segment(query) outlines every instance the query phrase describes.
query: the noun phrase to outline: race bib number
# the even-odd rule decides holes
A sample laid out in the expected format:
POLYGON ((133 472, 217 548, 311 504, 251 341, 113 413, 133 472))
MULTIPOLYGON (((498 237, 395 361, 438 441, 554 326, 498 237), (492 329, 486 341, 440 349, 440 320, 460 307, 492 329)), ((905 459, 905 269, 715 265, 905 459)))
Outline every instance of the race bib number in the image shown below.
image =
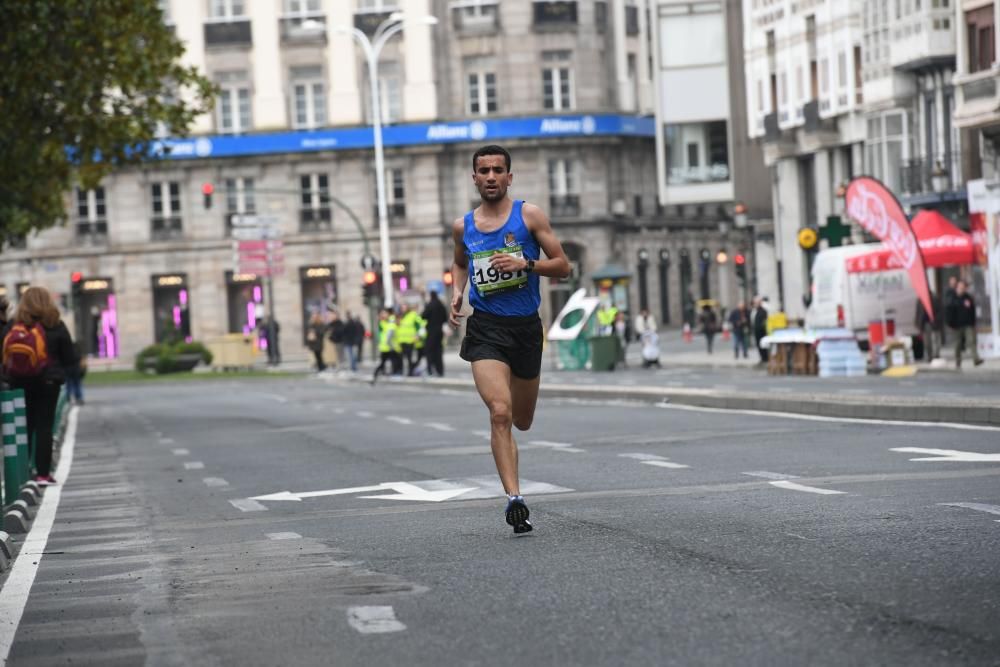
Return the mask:
POLYGON ((490 258, 496 254, 505 253, 517 258, 523 258, 523 252, 520 246, 477 252, 472 255, 472 270, 471 275, 473 284, 481 296, 486 296, 526 286, 528 281, 528 273, 524 270, 519 270, 515 272, 501 271, 491 265, 490 258))

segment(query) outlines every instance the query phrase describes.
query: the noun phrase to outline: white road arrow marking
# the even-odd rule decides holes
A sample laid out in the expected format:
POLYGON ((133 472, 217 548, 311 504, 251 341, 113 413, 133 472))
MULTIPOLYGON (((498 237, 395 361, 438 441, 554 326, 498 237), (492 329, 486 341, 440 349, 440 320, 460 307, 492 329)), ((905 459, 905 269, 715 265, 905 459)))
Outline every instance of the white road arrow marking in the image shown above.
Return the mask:
POLYGON ((891 451, 906 453, 925 454, 930 456, 919 458, 912 458, 911 461, 931 461, 960 462, 1000 462, 1000 453, 984 453, 955 450, 922 448, 914 447, 902 447, 900 448, 891 448, 891 451))
POLYGON ((364 498, 440 502, 457 496, 475 489, 472 487, 452 488, 433 491, 428 491, 410 483, 402 482, 392 482, 369 486, 308 492, 294 493, 287 491, 249 498, 255 501, 296 501, 300 502, 305 498, 339 495, 347 495, 374 491, 395 490, 397 495, 360 496, 364 498))
POLYGON ((348 624, 357 631, 364 634, 374 634, 396 632, 406 630, 406 625, 397 620, 392 606, 354 606, 347 609, 348 624))

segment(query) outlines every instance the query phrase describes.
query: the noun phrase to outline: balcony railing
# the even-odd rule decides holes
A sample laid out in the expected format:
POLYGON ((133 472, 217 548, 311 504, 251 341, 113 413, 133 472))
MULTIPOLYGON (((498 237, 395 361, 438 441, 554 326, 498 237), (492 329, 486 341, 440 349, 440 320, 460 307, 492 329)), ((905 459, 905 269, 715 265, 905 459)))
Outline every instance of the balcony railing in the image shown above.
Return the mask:
POLYGON ((240 18, 231 20, 212 20, 204 23, 204 38, 206 46, 252 46, 252 36, 251 23, 249 19, 240 18))
POLYGON ((378 11, 359 11, 354 14, 354 26, 370 37, 373 36, 378 27, 392 15, 398 9, 394 8, 385 8, 378 11))
POLYGON ((102 245, 107 243, 107 224, 106 220, 77 220, 75 227, 75 235, 77 242, 85 244, 98 245, 102 245))
POLYGON ((151 239, 158 241, 176 239, 181 237, 183 233, 182 217, 154 217, 151 221, 151 239))
POLYGON ((560 30, 574 28, 578 22, 577 4, 576 0, 533 0, 533 24, 536 29, 549 30, 560 30))
POLYGON ((551 218, 561 218, 574 217, 580 215, 580 199, 579 195, 573 194, 568 194, 564 195, 550 195, 549 205, 551 218))
POLYGON ((280 36, 283 43, 300 43, 313 42, 322 43, 326 41, 326 19, 324 13, 300 14, 281 17, 279 21, 280 36), (302 27, 306 21, 320 24, 313 27, 302 27))
POLYGON ((492 33, 498 30, 500 26, 499 19, 499 2, 487 1, 476 3, 471 3, 467 0, 462 0, 452 5, 452 12, 454 29, 459 33, 470 34, 492 33))
POLYGON ((926 157, 904 161, 900 168, 900 189, 905 194, 941 193, 954 191, 961 187, 963 181, 961 171, 961 164, 962 154, 958 152, 940 154, 933 158, 926 157))
MULTIPOLYGON (((405 223, 406 209, 405 203, 389 203, 387 206, 387 218, 390 226, 396 226, 405 223)), ((379 216, 378 215, 378 208, 376 205, 373 209, 373 218, 375 227, 378 227, 379 216)))
POLYGON ((329 208, 304 208, 300 210, 300 231, 305 232, 329 231, 332 227, 332 210, 329 208))
POLYGON ((770 142, 779 141, 782 137, 782 130, 780 129, 778 115, 776 112, 772 112, 764 116, 764 125, 765 141, 770 142))

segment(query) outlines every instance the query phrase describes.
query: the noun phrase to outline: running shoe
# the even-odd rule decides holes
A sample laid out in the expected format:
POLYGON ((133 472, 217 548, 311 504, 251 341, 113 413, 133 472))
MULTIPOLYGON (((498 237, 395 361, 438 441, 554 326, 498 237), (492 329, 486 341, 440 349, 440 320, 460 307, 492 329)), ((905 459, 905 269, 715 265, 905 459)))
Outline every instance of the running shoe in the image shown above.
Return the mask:
POLYGON ((41 475, 35 475, 34 481, 40 486, 46 486, 53 485, 57 483, 54 477, 50 475, 45 476, 41 475))
POLYGON ((506 522, 512 526, 515 534, 520 534, 530 532, 533 528, 529 520, 529 510, 522 496, 509 496, 505 514, 506 522))

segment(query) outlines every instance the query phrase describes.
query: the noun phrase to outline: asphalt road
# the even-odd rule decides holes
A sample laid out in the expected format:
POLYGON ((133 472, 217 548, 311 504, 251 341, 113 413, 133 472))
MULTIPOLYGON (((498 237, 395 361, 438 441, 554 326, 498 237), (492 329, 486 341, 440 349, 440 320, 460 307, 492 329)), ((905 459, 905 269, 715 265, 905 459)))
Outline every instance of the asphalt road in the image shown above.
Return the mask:
POLYGON ((12 648, 12 664, 189 665, 996 665, 1000 654, 1000 430, 821 421, 633 404, 545 400, 530 433, 520 435, 522 485, 537 530, 515 538, 502 518, 503 503, 488 448, 485 411, 474 394, 386 383, 375 387, 311 379, 227 380, 92 389, 80 414, 72 467, 44 554, 21 554, 42 559, 12 648), (347 490, 342 493, 273 501, 260 495, 347 490), (913 461, 937 455, 897 448, 947 449, 959 460, 913 461), (459 492, 443 502, 418 499, 459 492))

